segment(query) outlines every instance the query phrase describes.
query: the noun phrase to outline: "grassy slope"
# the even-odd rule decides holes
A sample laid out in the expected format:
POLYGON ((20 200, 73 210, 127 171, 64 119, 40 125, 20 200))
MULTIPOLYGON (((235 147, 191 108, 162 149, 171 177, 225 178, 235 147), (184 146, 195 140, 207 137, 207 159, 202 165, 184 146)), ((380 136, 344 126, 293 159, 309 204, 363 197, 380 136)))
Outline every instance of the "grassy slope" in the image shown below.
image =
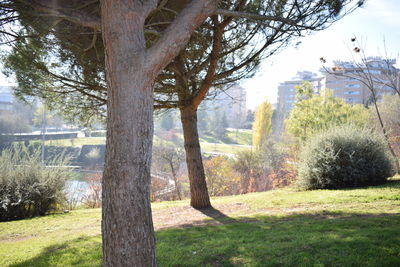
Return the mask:
MULTIPOLYGON (((400 266, 400 178, 385 185, 376 187, 346 190, 323 190, 304 192, 288 189, 213 199, 213 206, 220 211, 202 212, 201 216, 208 219, 203 226, 190 227, 200 212, 187 208, 188 201, 154 203, 153 208, 156 228, 160 229, 162 222, 175 219, 185 208, 184 220, 188 223, 186 227, 162 229, 157 231, 157 255, 160 266, 274 266, 278 265, 327 266, 337 265, 348 266, 400 266)), ((0 266, 101 266, 100 210, 75 210, 67 214, 60 214, 20 221, 0 223, 0 266)))
MULTIPOLYGON (((201 140, 201 147, 203 152, 213 152, 234 154, 238 151, 249 149, 251 148, 251 131, 245 131, 241 130, 243 131, 237 133, 233 131, 228 131, 227 133, 228 139, 237 144, 231 144, 225 143, 221 140, 218 140, 213 137, 207 136, 209 137, 201 140), (246 145, 244 146, 237 146, 240 145, 246 145)), ((73 146, 75 147, 85 145, 92 145, 105 144, 105 137, 85 137, 83 138, 68 139, 54 140, 48 140, 44 143, 47 145, 58 146, 73 146)), ((161 142, 159 137, 155 136, 154 141, 155 144, 161 142)), ((169 141, 162 141, 167 143, 169 141)))

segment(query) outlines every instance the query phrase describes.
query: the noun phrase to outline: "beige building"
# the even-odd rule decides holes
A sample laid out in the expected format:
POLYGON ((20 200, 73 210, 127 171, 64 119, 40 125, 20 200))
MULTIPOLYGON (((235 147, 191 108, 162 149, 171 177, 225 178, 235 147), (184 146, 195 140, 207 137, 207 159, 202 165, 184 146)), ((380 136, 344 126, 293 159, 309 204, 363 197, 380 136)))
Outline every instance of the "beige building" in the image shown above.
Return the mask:
POLYGON ((399 70, 395 68, 396 60, 384 60, 378 57, 369 57, 365 62, 358 64, 351 62, 336 61, 331 69, 322 69, 321 71, 324 77, 324 87, 331 89, 334 93, 334 96, 345 99, 346 102, 350 104, 369 104, 373 98, 373 93, 375 93, 378 99, 384 94, 393 94, 394 92, 392 86, 397 86, 392 82, 396 83, 398 79, 399 70))
POLYGON ((290 81, 286 81, 280 84, 278 88, 278 108, 284 118, 293 107, 296 92, 294 87, 299 85, 304 81, 310 81, 314 86, 314 91, 318 92, 322 89, 326 88, 331 89, 336 97, 343 98, 348 104, 363 104, 368 105, 373 98, 372 89, 378 99, 384 94, 394 94, 393 85, 399 88, 398 83, 400 83, 399 69, 395 68, 396 60, 384 60, 378 57, 371 57, 361 64, 356 64, 351 62, 337 61, 334 62, 334 67, 321 69, 321 76, 307 71, 300 72, 290 81))
POLYGON ((245 88, 237 84, 234 84, 224 89, 223 92, 218 91, 218 95, 211 102, 206 104, 210 109, 225 114, 226 119, 229 127, 234 128, 241 128, 244 123, 246 119, 247 114, 246 99, 246 92, 245 88))
POLYGON ((302 82, 307 81, 314 85, 314 92, 319 92, 323 85, 323 77, 320 77, 316 74, 312 72, 306 71, 301 71, 303 72, 298 72, 296 76, 289 81, 282 82, 278 87, 278 103, 277 108, 282 115, 286 116, 293 107, 295 101, 296 91, 295 87, 300 85, 302 82))

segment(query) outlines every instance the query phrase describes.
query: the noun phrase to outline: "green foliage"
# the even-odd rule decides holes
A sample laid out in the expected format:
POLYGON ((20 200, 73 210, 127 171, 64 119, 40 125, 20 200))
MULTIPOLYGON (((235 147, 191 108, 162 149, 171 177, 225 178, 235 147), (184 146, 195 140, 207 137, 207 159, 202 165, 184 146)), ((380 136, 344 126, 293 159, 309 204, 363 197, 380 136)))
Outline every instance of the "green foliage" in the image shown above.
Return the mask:
POLYGON ((174 128, 174 121, 171 113, 166 113, 168 114, 163 114, 162 118, 161 119, 161 127, 166 131, 168 131, 174 128))
POLYGON ((223 112, 220 110, 216 109, 211 115, 210 128, 210 132, 216 137, 220 139, 222 139, 226 137, 226 133, 228 125, 226 116, 225 112, 223 112))
POLYGON ((65 168, 55 167, 47 168, 40 163, 39 156, 39 152, 32 154, 24 147, 14 146, 12 149, 4 150, 0 158, 0 221, 5 221, 43 215, 52 210, 56 209, 58 204, 62 203, 65 199, 65 195, 63 192, 65 181, 69 178, 70 174, 65 168))
POLYGON ((258 107, 255 113, 255 119, 253 125, 253 145, 258 149, 260 149, 264 143, 266 143, 268 137, 271 132, 272 118, 272 113, 273 113, 271 104, 265 101, 258 107))
POLYGON ((351 126, 334 127, 311 138, 303 148, 300 156, 299 171, 299 185, 306 189, 330 189, 371 185, 380 184, 385 182, 387 178, 394 174, 392 162, 387 150, 387 146, 383 137, 369 130, 359 128, 351 126))
POLYGON ((347 124, 351 123, 352 124, 363 128, 369 122, 369 114, 367 109, 360 105, 348 105, 343 99, 334 97, 332 91, 327 89, 322 91, 320 95, 316 94, 310 94, 310 87, 313 86, 309 83, 304 83, 297 88, 298 94, 297 101, 287 120, 284 122, 288 133, 297 139, 304 141, 310 136, 333 126, 347 124))
POLYGON ((263 171, 263 164, 261 154, 259 151, 245 150, 236 153, 235 161, 234 164, 234 168, 237 172, 241 174, 241 193, 246 193, 250 192, 257 191, 258 180, 262 177, 263 171))
POLYGON ((26 133, 31 131, 31 128, 26 120, 22 119, 20 116, 13 114, 2 114, 4 115, 0 115, 0 134, 21 133, 26 133))

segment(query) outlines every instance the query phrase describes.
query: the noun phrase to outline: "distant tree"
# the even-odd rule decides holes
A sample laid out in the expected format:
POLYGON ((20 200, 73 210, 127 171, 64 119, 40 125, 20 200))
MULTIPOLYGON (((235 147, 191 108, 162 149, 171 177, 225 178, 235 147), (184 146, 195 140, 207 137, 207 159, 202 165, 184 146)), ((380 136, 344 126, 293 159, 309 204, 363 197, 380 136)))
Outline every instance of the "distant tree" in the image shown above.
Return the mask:
POLYGON ((239 151, 236 155, 234 165, 235 170, 241 174, 241 188, 240 192, 243 194, 254 191, 254 186, 258 182, 255 180, 260 179, 263 172, 263 170, 261 154, 257 151, 245 150, 247 151, 239 151))
POLYGON ((245 121, 245 125, 244 128, 248 129, 252 129, 252 125, 254 121, 254 112, 252 110, 248 110, 247 113, 245 121))
POLYGON ((272 105, 266 101, 265 101, 258 107, 255 113, 255 119, 253 125, 253 145, 258 149, 259 149, 266 143, 267 139, 271 132, 272 120, 272 105))
POLYGON ((169 112, 165 114, 164 113, 161 119, 161 127, 166 131, 168 131, 174 128, 174 121, 171 113, 169 112))
POLYGON ((304 83, 295 89, 300 93, 298 99, 285 122, 286 128, 289 134, 296 138, 299 141, 303 141, 312 135, 318 132, 329 128, 335 125, 352 124, 362 127, 367 125, 369 118, 369 112, 361 105, 348 105, 343 99, 334 97, 332 91, 328 89, 324 90, 319 94, 309 94, 312 85, 309 83, 304 83), (306 92, 304 96, 302 92, 306 92))
POLYGON ((27 121, 22 117, 21 116, 16 114, 11 113, 9 114, 1 114, 0 117, 0 134, 24 133, 30 132, 31 128, 27 121))
POLYGON ((153 162, 152 166, 153 170, 157 173, 157 172, 168 173, 172 180, 174 184, 175 194, 176 192, 177 199, 182 200, 182 194, 181 185, 178 179, 178 173, 180 165, 184 162, 184 152, 179 148, 161 143, 153 147, 153 162))
POLYGON ((212 110, 214 111, 209 112, 211 116, 210 123, 210 128, 209 132, 210 132, 216 137, 219 139, 223 139, 225 136, 228 125, 225 112, 219 109, 212 110))
POLYGON ((210 117, 208 113, 207 108, 202 108, 202 109, 198 111, 198 125, 199 131, 202 135, 210 130, 210 117))
POLYGON ((220 139, 224 139, 225 137, 228 125, 228 124, 225 111, 217 111, 215 115, 216 122, 216 126, 214 129, 214 134, 220 139))

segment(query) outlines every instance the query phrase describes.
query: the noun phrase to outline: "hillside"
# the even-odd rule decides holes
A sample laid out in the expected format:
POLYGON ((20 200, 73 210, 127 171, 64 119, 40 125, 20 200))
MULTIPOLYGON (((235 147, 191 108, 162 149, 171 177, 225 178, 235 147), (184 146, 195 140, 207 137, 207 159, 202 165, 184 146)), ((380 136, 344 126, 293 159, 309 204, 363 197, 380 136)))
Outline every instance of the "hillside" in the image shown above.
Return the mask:
MULTIPOLYGON (((236 196, 215 198, 212 201, 215 209, 200 211, 188 207, 188 201, 153 203, 154 222, 157 233, 157 254, 159 266, 274 266, 278 265, 293 266, 297 265, 310 266, 400 266, 400 176, 381 186, 357 189, 335 190, 297 191, 289 188, 273 191, 236 196)), ((0 266, 101 266, 100 209, 83 209, 64 214, 56 214, 43 217, 11 222, 0 222, 0 266)))

